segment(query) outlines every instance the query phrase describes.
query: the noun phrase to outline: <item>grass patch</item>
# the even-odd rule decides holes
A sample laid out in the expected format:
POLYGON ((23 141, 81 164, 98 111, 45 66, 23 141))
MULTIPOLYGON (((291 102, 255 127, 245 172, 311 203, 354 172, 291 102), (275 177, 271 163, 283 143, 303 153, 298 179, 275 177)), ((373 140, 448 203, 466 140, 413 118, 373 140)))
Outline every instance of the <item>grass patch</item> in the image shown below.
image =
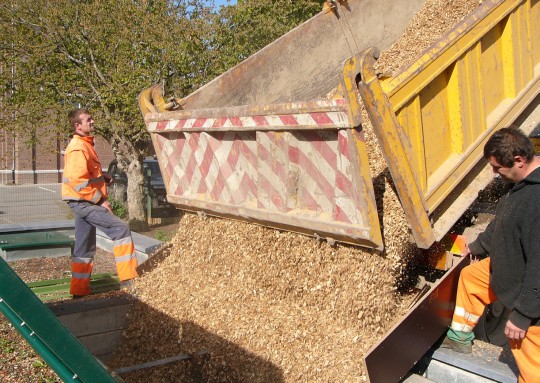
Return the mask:
POLYGON ((109 196, 108 200, 111 205, 111 209, 114 214, 118 217, 122 219, 123 219, 127 218, 128 214, 127 208, 124 203, 121 202, 109 196))
POLYGON ((157 230, 155 234, 155 239, 156 239, 162 242, 169 242, 171 239, 171 234, 166 232, 162 230, 157 230))

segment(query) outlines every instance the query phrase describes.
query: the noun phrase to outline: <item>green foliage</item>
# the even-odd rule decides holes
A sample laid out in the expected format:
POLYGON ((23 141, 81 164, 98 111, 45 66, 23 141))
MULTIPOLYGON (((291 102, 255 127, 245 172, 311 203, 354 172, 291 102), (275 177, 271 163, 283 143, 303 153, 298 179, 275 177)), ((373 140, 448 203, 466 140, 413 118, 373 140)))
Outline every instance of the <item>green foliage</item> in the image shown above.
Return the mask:
MULTIPOLYGON (((124 165, 139 162, 150 153, 151 142, 137 104, 137 96, 143 89, 162 81, 166 84, 167 94, 186 96, 321 10, 324 0, 246 0, 216 9, 213 1, 193 0, 168 1, 164 0, 142 1, 124 0, 8 0, 0 3, 0 112, 0 130, 15 131, 23 142, 54 142, 58 134, 66 138, 71 131, 66 118, 68 111, 79 106, 90 108, 96 123, 96 132, 111 144, 116 158, 124 165)), ((130 214, 135 220, 144 218, 144 203, 129 204, 130 214)), ((143 177, 126 172, 131 184, 140 186, 131 190, 142 190, 143 177)), ((127 197, 136 201, 143 201, 142 194, 127 197)), ((131 165, 129 169, 142 169, 131 165)))
POLYGON ((123 202, 118 201, 110 196, 109 195, 108 200, 111 205, 111 209, 114 214, 118 217, 122 219, 128 218, 128 214, 126 206, 123 202))
MULTIPOLYGON (((0 3, 0 28, 2 35, 0 48, 0 130, 15 131, 20 139, 28 144, 35 140, 54 142, 58 133, 67 140, 71 129, 67 124, 66 114, 75 107, 82 106, 90 109, 96 122, 96 132, 110 143, 119 161, 125 164, 138 163, 151 152, 150 139, 137 105, 137 96, 144 88, 161 81, 172 82, 171 78, 188 79, 193 63, 190 39, 196 33, 196 20, 192 19, 194 10, 204 16, 205 7, 192 1, 169 2, 165 0, 143 1, 121 0, 93 0, 83 1, 61 0, 12 0, 0 3), (36 134, 37 127, 47 127, 36 134), (188 8, 187 3, 196 3, 188 8)), ((129 204, 134 220, 144 219, 144 204, 129 204)), ((131 183, 141 187, 132 190, 142 190, 142 177, 135 176, 131 183)), ((142 196, 129 196, 136 201, 142 200, 142 196)), ((129 166, 135 173, 141 166, 129 166)), ((180 81, 179 89, 184 87, 180 81)))
POLYGON ((136 97, 141 90, 156 82, 169 79, 179 73, 189 73, 189 58, 184 54, 186 42, 192 29, 185 2, 179 2, 184 6, 174 6, 165 0, 148 2, 125 0, 79 1, 63 0, 52 1, 45 0, 11 1, 10 6, 0 6, 0 19, 2 29, 6 28, 8 40, 2 48, 3 68, 14 68, 14 77, 11 85, 11 71, 4 71, 2 82, 9 92, 13 83, 13 92, 6 101, 7 116, 11 116, 9 124, 21 132, 26 131, 29 126, 54 126, 65 132, 69 131, 64 117, 70 109, 80 105, 91 108, 99 125, 98 134, 102 136, 130 159, 137 155, 146 155, 149 139, 136 104, 136 97), (127 147, 124 154, 120 150, 120 143, 127 147))
POLYGON ((86 1, 58 0, 14 0, 0 6, 0 25, 4 37, 0 45, 0 89, 3 127, 31 133, 36 126, 49 126, 51 134, 70 132, 65 116, 73 107, 81 105, 91 109, 98 124, 98 133, 112 144, 117 156, 126 156, 128 161, 144 157, 150 141, 136 103, 137 93, 155 83, 165 81, 169 89, 178 95, 186 95, 263 47, 321 10, 324 0, 247 0, 215 10, 212 1, 193 0, 175 1, 90 0, 86 1))
POLYGON ((8 339, 0 338, 0 353, 1 355, 5 355, 13 353, 15 351, 14 342, 8 339))
POLYGON ((46 368, 47 366, 44 362, 38 359, 39 360, 35 360, 32 364, 33 367, 37 369, 46 368))
POLYGON ((158 230, 155 234, 155 239, 156 239, 162 242, 167 242, 171 240, 171 235, 166 232, 162 230, 158 230))

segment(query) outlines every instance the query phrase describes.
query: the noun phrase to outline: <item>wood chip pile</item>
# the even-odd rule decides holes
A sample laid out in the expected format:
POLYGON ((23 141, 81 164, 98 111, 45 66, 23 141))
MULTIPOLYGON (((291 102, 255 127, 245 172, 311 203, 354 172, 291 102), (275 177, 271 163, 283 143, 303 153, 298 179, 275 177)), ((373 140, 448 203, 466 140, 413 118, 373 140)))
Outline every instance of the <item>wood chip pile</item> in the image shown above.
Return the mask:
MULTIPOLYGON (((366 381, 361 358, 406 311, 411 297, 398 294, 397 287, 406 259, 410 256, 409 233, 404 214, 393 190, 383 158, 365 120, 364 127, 371 149, 372 173, 380 206, 386 248, 383 254, 353 246, 335 245, 297 234, 279 231, 246 223, 187 214, 182 218, 169 255, 158 267, 135 281, 132 292, 138 300, 130 314, 130 325, 125 334, 126 339, 114 359, 107 364, 113 369, 168 357, 207 350, 210 357, 203 357, 122 375, 126 382, 360 382, 366 381)), ((382 55, 380 67, 394 72, 400 69, 395 64, 408 65, 430 44, 458 22, 479 4, 478 0, 428 0, 401 39, 382 55)))
POLYGON ((442 36, 481 4, 484 0, 426 0, 422 8, 413 18, 401 37, 387 50, 382 52, 377 64, 378 71, 382 73, 389 73, 393 75, 397 74, 398 72, 418 59, 422 52, 426 50, 430 45, 442 36))

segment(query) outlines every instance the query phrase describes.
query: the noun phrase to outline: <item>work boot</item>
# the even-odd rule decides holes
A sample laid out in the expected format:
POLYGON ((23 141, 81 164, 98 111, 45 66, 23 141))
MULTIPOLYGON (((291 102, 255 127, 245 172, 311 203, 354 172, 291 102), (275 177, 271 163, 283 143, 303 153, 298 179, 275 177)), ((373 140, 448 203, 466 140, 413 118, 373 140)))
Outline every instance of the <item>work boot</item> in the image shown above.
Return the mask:
POLYGON ((127 290, 125 289, 129 290, 133 283, 133 279, 128 279, 130 280, 125 280, 120 282, 120 289, 127 290))
POLYGON ((470 342, 463 343, 452 340, 447 336, 446 336, 440 346, 440 348, 443 348, 450 349, 456 352, 464 354, 470 354, 472 351, 472 343, 470 342))

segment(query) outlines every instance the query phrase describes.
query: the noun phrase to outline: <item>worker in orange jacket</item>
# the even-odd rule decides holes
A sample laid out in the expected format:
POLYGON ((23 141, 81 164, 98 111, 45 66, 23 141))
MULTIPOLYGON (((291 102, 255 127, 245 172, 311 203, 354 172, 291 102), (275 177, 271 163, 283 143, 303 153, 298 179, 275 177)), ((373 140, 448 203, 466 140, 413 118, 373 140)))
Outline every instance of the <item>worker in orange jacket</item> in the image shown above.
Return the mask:
POLYGON ((94 122, 89 111, 85 109, 76 109, 68 114, 69 122, 74 131, 73 136, 65 151, 64 160, 65 164, 64 168, 62 190, 62 197, 75 214, 75 243, 73 251, 72 268, 72 276, 70 292, 76 298, 90 294, 90 280, 96 248, 96 227, 104 232, 113 242, 113 252, 115 257, 117 270, 120 281, 127 281, 137 277, 136 267, 138 266, 134 246, 129 227, 125 222, 113 214, 107 196, 106 184, 111 182, 111 177, 104 173, 94 147, 94 122))
POLYGON ((497 132, 489 139, 484 148, 484 155, 495 173, 512 187, 499 201, 494 219, 483 233, 462 251, 462 256, 487 257, 464 268, 460 275, 453 319, 442 346, 463 353, 471 353, 474 336, 473 329, 478 323, 486 305, 497 301, 504 306, 509 313, 504 332, 508 340, 520 372, 519 383, 540 383, 540 236, 538 232, 540 225, 540 158, 535 156, 532 144, 525 134, 514 128, 504 128, 497 132))

